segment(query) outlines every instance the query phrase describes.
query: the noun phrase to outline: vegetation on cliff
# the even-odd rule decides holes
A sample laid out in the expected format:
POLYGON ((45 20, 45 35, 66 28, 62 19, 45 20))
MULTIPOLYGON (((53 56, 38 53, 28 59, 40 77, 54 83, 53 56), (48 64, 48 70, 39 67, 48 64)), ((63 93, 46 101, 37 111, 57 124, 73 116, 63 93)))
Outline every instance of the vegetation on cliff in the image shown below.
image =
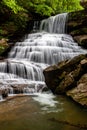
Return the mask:
POLYGON ((56 0, 24 0, 26 1, 22 0, 1 0, 0 3, 0 18, 1 16, 0 25, 1 23, 0 30, 0 35, 2 35, 2 36, 7 34, 7 36, 11 35, 11 31, 15 31, 21 27, 22 28, 24 28, 26 25, 27 21, 28 21, 33 18, 35 13, 36 14, 40 16, 49 16, 54 15, 58 13, 67 12, 73 11, 81 9, 81 7, 79 3, 79 0, 60 0, 62 1, 56 0), (10 34, 7 33, 9 32, 10 34))
POLYGON ((39 18, 46 17, 57 14, 57 13, 68 12, 74 11, 77 10, 82 9, 82 8, 79 3, 80 3, 79 0, 48 0, 1 0, 0 3, 0 39, 5 38, 9 38, 15 35, 17 35, 15 36, 23 34, 24 31, 26 27, 28 21, 33 19, 37 19, 37 17, 39 18))

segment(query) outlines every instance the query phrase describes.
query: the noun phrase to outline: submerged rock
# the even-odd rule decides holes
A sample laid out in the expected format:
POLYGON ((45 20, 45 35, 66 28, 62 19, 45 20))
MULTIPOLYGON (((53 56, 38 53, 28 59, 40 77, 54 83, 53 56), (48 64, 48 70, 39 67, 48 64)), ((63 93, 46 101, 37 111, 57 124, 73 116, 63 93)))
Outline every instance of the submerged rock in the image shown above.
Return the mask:
POLYGON ((51 66, 45 69, 44 72, 45 77, 45 81, 48 87, 49 88, 51 89, 53 93, 58 94, 67 94, 67 95, 72 97, 74 100, 83 105, 87 105, 86 91, 87 81, 87 54, 83 55, 81 55, 77 56, 70 60, 68 60, 64 62, 62 62, 57 65, 51 66), (79 98, 79 97, 81 97, 80 101, 79 98))

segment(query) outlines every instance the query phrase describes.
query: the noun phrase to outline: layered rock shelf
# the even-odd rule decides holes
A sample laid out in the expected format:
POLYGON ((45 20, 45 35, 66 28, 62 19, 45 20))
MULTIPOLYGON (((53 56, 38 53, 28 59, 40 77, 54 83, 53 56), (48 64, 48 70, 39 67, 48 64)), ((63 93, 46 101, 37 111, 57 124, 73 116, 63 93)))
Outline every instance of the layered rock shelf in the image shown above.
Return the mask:
POLYGON ((68 16, 69 14, 67 24, 67 33, 68 33, 73 36, 75 41, 78 42, 79 45, 85 47, 83 48, 87 48, 87 0, 81 0, 80 3, 83 8, 83 10, 78 11, 69 13, 68 16))

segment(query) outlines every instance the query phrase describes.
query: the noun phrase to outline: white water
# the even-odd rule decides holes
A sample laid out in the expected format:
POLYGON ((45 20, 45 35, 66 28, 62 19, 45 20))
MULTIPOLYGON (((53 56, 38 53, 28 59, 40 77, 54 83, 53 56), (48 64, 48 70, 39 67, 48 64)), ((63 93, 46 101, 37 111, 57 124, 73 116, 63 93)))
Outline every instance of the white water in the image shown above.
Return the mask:
POLYGON ((0 63, 0 82, 2 87, 0 88, 5 89, 7 88, 10 94, 14 93, 14 88, 16 88, 21 89, 21 85, 25 85, 22 88, 22 92, 29 94, 40 92, 45 86, 43 73, 43 69, 50 65, 55 64, 66 59, 69 59, 77 55, 81 54, 86 53, 86 50, 84 50, 76 43, 74 41, 70 35, 64 34, 65 28, 65 24, 67 16, 66 12, 65 14, 61 14, 56 16, 53 16, 47 19, 42 21, 40 27, 40 31, 37 33, 28 34, 27 38, 22 42, 17 42, 9 54, 8 59, 0 63), (14 86, 17 85, 19 86, 14 86))
POLYGON ((43 30, 47 32, 51 33, 64 34, 65 32, 65 26, 67 18, 67 13, 62 13, 64 14, 59 14, 55 16, 51 16, 51 17, 42 21, 40 26, 40 30, 43 30))

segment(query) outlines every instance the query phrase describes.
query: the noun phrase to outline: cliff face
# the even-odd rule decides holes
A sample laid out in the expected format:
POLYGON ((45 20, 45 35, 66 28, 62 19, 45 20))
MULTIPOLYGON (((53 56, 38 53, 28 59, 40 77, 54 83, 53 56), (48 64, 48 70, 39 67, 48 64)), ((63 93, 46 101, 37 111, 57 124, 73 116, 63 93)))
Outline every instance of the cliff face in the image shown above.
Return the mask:
POLYGON ((69 18, 67 24, 67 32, 71 35, 72 35, 75 41, 79 43, 78 44, 86 48, 87 48, 87 41, 86 43, 87 39, 87 10, 83 10, 81 11, 69 13, 69 17, 68 15, 69 18))
POLYGON ((85 0, 81 1, 80 3, 84 8, 85 9, 80 11, 74 12, 69 13, 67 24, 67 33, 68 33, 73 36, 74 39, 77 43, 78 41, 78 44, 86 48, 87 48, 87 1, 83 1, 85 0))

